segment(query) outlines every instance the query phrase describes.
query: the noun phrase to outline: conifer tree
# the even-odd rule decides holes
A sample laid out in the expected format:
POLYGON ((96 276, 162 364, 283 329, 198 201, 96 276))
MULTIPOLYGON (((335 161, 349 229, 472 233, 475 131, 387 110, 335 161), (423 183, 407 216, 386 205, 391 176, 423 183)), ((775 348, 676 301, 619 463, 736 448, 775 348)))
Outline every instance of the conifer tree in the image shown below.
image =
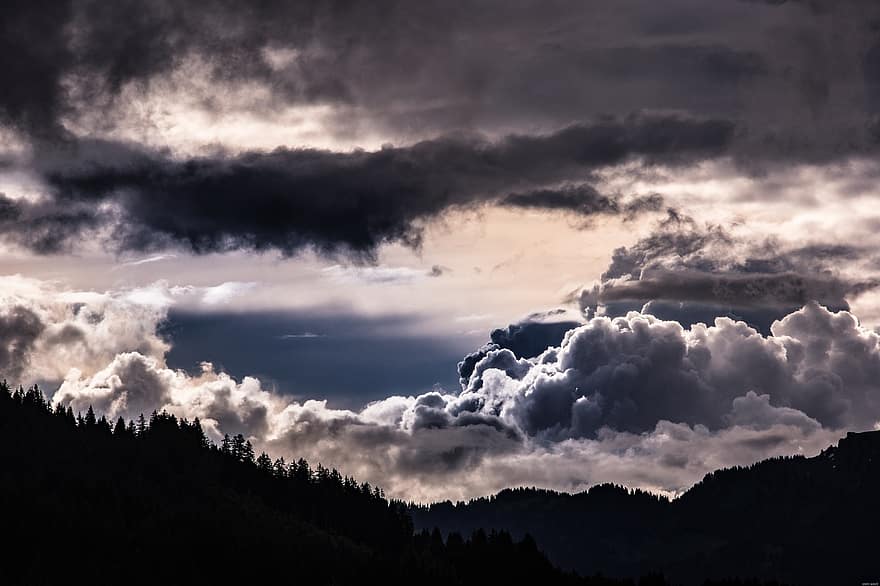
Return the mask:
POLYGON ((97 423, 96 417, 93 409, 91 405, 89 405, 86 415, 84 420, 86 427, 91 428, 95 427, 97 423))
POLYGON ((144 437, 147 429, 147 423, 142 412, 138 417, 136 427, 136 433, 137 437, 144 437))
POLYGON ((122 437, 126 432, 126 424, 123 418, 120 416, 117 420, 113 429, 113 435, 117 437, 122 437))
POLYGON ((255 460, 255 456, 252 444, 248 439, 245 443, 244 448, 242 455, 242 460, 253 464, 255 460))
POLYGON ((265 452, 261 452, 260 456, 256 460, 257 467, 261 470, 265 472, 272 472, 272 461, 270 457, 265 452))

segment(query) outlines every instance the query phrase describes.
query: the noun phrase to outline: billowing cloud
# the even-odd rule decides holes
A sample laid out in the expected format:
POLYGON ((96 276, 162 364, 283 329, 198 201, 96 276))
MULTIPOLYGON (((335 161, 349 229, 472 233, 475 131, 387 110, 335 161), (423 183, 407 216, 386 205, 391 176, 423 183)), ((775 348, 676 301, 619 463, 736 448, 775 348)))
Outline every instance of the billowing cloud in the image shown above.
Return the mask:
POLYGON ((258 378, 246 377, 239 381, 205 363, 196 375, 166 367, 161 358, 131 351, 118 354, 104 368, 88 373, 71 368, 53 399, 82 410, 91 405, 108 415, 132 418, 156 408, 185 417, 199 417, 215 441, 225 433, 244 433, 260 448, 285 457, 307 457, 384 486, 391 495, 421 499, 473 496, 511 485, 532 484, 571 490, 604 480, 676 493, 718 466, 747 463, 771 454, 813 453, 849 429, 869 429, 880 423, 880 399, 873 385, 880 373, 880 335, 864 328, 847 312, 832 312, 813 302, 774 324, 770 335, 763 335, 743 323, 720 317, 713 325, 685 326, 634 312, 614 319, 599 315, 582 323, 558 321, 563 315, 540 316, 496 333, 499 341, 510 346, 545 335, 549 346, 525 359, 499 344, 486 350, 476 360, 460 391, 435 390, 416 396, 390 396, 357 409, 337 409, 322 401, 298 401, 265 387, 258 378), (567 329, 557 343, 555 324, 567 329), (531 322, 550 328, 529 330, 531 322))
POLYGON ((227 301, 230 297, 248 290, 256 284, 229 282, 207 287, 173 286, 161 280, 145 287, 123 288, 101 292, 68 289, 61 283, 13 275, 0 277, 0 375, 13 383, 58 383, 75 371, 78 376, 89 376, 104 369, 122 353, 133 352, 163 365, 170 346, 159 330, 173 306, 213 309, 227 301))
POLYGON ((871 382, 880 365, 877 334, 859 327, 854 317, 847 312, 832 313, 813 302, 773 324, 771 336, 764 336, 743 323, 719 317, 711 327, 700 323, 686 330, 678 322, 662 320, 634 312, 619 318, 598 317, 568 332, 562 343, 529 361, 517 360, 508 349, 495 350, 477 363, 462 397, 472 396, 482 414, 503 416, 529 435, 559 438, 595 437, 603 427, 636 433, 648 432, 661 420, 704 425, 713 430, 724 426, 735 400, 752 392, 767 396, 774 407, 794 408, 830 428, 870 428, 878 421, 878 401, 871 382))
POLYGON ((549 347, 559 345, 567 331, 581 324, 581 317, 563 309, 558 309, 552 311, 535 313, 516 323, 503 328, 495 328, 490 335, 490 340, 480 348, 464 357, 458 365, 458 369, 462 384, 466 386, 477 364, 494 351, 503 348, 511 352, 504 357, 519 358, 532 358, 542 353, 549 347))
POLYGON ((0 277, 2 312, 0 316, 1 338, 0 367, 3 376, 11 382, 60 381, 67 375, 70 368, 76 366, 86 372, 93 372, 103 367, 120 352, 131 351, 162 359, 169 346, 155 331, 164 314, 164 308, 138 302, 136 290, 104 293, 69 291, 59 285, 18 276, 0 277))

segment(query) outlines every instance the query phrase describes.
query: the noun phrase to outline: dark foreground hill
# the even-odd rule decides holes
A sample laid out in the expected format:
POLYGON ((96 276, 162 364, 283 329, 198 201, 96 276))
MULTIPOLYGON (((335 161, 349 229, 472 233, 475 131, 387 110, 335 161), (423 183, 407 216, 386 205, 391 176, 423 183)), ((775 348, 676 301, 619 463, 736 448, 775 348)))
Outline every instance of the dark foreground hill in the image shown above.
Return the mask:
POLYGON ((444 532, 466 532, 475 526, 508 531, 515 537, 529 532, 554 564, 586 574, 598 572, 615 576, 634 576, 649 570, 663 572, 670 580, 696 584, 707 578, 742 576, 797 584, 836 585, 878 583, 880 576, 880 432, 852 433, 814 458, 792 457, 770 459, 751 466, 727 469, 712 473, 678 499, 672 501, 646 493, 611 485, 598 486, 576 495, 533 489, 504 490, 493 497, 477 499, 456 506, 449 502, 411 508, 416 527, 438 527, 444 532))
POLYGON ((529 537, 515 542, 508 533, 478 531, 463 538, 455 536, 444 542, 437 533, 415 533, 403 503, 386 500, 381 491, 319 466, 314 470, 303 460, 289 464, 254 455, 251 445, 239 435, 216 447, 208 442, 198 422, 187 422, 166 414, 155 414, 147 421, 109 423, 90 412, 77 418, 68 410, 51 408, 37 390, 10 392, 4 382, 0 387, 0 549, 0 584, 347 584, 458 584, 517 583, 591 585, 619 583, 582 578, 553 569, 529 537))
MULTIPOLYGON (((226 438, 219 447, 209 443, 198 421, 190 422, 162 413, 134 422, 109 422, 90 412, 76 416, 68 409, 52 408, 37 390, 11 392, 4 382, 0 385, 0 584, 323 584, 393 584, 448 585, 523 584, 601 586, 668 586, 664 577, 650 571, 659 564, 640 562, 646 552, 669 554, 654 559, 688 563, 689 577, 727 567, 726 576, 744 575, 734 561, 753 554, 738 541, 717 546, 730 565, 714 565, 720 554, 694 558, 709 536, 700 518, 680 520, 672 513, 676 504, 606 486, 576 497, 535 491, 507 491, 496 499, 453 510, 449 507, 415 510, 421 522, 452 510, 445 518, 467 526, 459 531, 415 530, 406 505, 385 498, 381 490, 340 475, 337 471, 299 461, 291 463, 256 455, 244 437, 226 438), (586 570, 587 578, 554 568, 523 528, 532 524, 559 560, 586 570), (688 538, 670 542, 668 550, 656 550, 657 541, 674 530, 689 531, 688 538), (592 575, 610 559, 607 569, 642 578, 612 579, 592 575), (489 526, 513 525, 513 531, 479 528, 482 522, 489 526)), ((708 477, 701 491, 690 494, 695 516, 709 510, 721 523, 738 516, 740 502, 752 503, 764 493, 728 480, 735 471, 708 477)), ((870 468, 870 448, 859 453, 832 457, 837 466, 870 468)), ((803 535, 816 551, 826 546, 827 536, 803 535)), ((778 540, 755 534, 752 547, 776 546, 778 540)), ((865 515, 862 535, 869 536, 877 518, 865 515)), ((733 586, 745 583, 733 580, 705 584, 733 586)), ((793 476, 785 481, 813 486, 793 476)), ((813 517, 805 517, 804 527, 813 527, 813 517)), ((681 567, 666 563, 675 572, 681 567)))

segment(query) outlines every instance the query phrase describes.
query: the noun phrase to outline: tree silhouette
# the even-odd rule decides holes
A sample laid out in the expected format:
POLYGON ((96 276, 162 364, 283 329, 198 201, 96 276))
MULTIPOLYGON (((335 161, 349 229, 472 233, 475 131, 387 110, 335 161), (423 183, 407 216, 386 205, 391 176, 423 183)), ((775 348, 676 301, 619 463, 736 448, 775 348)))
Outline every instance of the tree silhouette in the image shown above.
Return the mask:
POLYGON ((223 438, 219 447, 209 441, 199 420, 188 421, 163 411, 112 426, 90 408, 84 415, 48 402, 38 388, 13 390, 0 384, 0 445, 6 446, 0 466, 5 481, 0 482, 0 513, 5 534, 12 537, 0 554, 0 582, 4 584, 53 584, 72 581, 71 568, 84 568, 91 582, 145 584, 190 582, 259 583, 285 580, 308 584, 371 584, 484 585, 488 583, 606 586, 659 586, 668 584, 664 575, 674 575, 676 583, 717 586, 757 585, 761 582, 722 579, 743 574, 796 584, 845 583, 828 577, 827 563, 842 577, 868 575, 874 559, 872 533, 878 522, 875 500, 880 458, 880 434, 853 435, 816 458, 781 458, 712 474, 676 501, 611 485, 597 486, 578 496, 521 488, 456 506, 446 502, 426 508, 386 499, 381 490, 318 463, 314 470, 304 458, 288 464, 263 454, 254 459, 252 445, 242 434, 223 438), (567 542, 589 578, 555 568, 539 548, 546 548, 558 559, 567 542), (48 537, 58 544, 47 564, 43 545, 48 537), (413 515, 421 528, 413 531, 413 515))

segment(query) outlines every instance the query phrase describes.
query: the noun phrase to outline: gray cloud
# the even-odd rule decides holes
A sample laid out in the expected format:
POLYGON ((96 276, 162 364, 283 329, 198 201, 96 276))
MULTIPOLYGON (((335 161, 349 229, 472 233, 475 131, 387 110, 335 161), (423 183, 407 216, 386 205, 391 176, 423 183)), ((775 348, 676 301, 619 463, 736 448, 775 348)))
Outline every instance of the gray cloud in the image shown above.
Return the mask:
POLYGON ((40 201, 34 202, 22 199, 13 199, 0 192, 0 232, 6 239, 17 243, 39 254, 51 254, 64 251, 69 245, 87 233, 91 233, 102 225, 111 224, 113 220, 110 214, 86 203, 62 203, 55 201, 40 201))
POLYGON ((501 370, 496 362, 507 350, 496 350, 483 359, 489 367, 477 363, 467 387, 480 393, 482 409, 490 413, 509 413, 529 435, 547 435, 554 438, 594 437, 602 427, 636 433, 650 431, 661 420, 704 425, 713 430, 723 427, 735 400, 751 391, 768 395, 774 407, 795 409, 825 426, 837 429, 844 427, 870 428, 878 419, 878 401, 870 381, 880 367, 877 335, 860 328, 850 313, 831 313, 814 302, 774 324, 772 336, 764 337, 741 322, 721 318, 712 326, 697 325, 685 330, 677 323, 635 313, 613 319, 599 317, 567 333, 560 347, 552 348, 513 371, 501 370), (850 360, 850 352, 860 357, 850 360))
POLYGON ((655 194, 626 198, 602 195, 591 185, 578 185, 555 188, 546 188, 528 192, 510 194, 501 198, 498 203, 503 206, 515 208, 565 211, 585 217, 606 214, 632 217, 643 212, 655 212, 663 209, 664 201, 661 195, 655 194))
POLYGON ((609 480, 660 490, 678 492, 715 467, 749 462, 773 454, 814 452, 848 429, 871 429, 880 419, 880 400, 873 385, 880 373, 880 335, 864 328, 848 312, 832 312, 812 302, 775 323, 770 335, 763 335, 743 323, 721 318, 714 325, 686 327, 635 312, 621 318, 595 317, 582 323, 553 322, 563 314, 538 315, 493 336, 507 345, 555 339, 563 328, 562 339, 527 359, 506 348, 491 347, 480 354, 460 392, 434 390, 415 396, 389 396, 355 410, 334 409, 324 401, 298 401, 263 387, 257 378, 234 379, 206 363, 196 376, 167 367, 160 359, 132 352, 119 354, 103 370, 70 373, 53 398, 81 410, 93 404, 112 416, 135 417, 141 410, 166 409, 183 417, 199 417, 213 438, 239 431, 275 455, 309 457, 384 486, 391 494, 408 498, 460 498, 524 483, 571 489, 609 480))
POLYGON ((558 127, 603 113, 618 115, 641 109, 683 110, 700 115, 742 120, 752 161, 773 155, 820 159, 870 148, 870 116, 876 112, 876 32, 871 26, 880 11, 872 2, 723 2, 710 5, 694 0, 671 0, 660 10, 648 0, 624 0, 612 11, 603 10, 600 2, 532 1, 465 3, 451 10, 446 2, 384 3, 264 2, 255 8, 214 0, 136 3, 66 0, 59 2, 12 2, 3 7, 2 68, 15 82, 0 100, 7 121, 41 137, 66 135, 65 118, 84 111, 98 134, 104 125, 126 123, 106 115, 128 87, 143 89, 198 60, 212 84, 202 99, 204 110, 222 113, 223 89, 259 84, 272 95, 267 105, 325 104, 350 109, 386 135, 422 138, 442 132, 478 128, 497 135, 526 127, 558 127))
MULTIPOLYGON (((113 374, 103 378, 102 384, 95 384, 84 393, 69 392, 63 385, 54 400, 72 407, 75 411, 83 412, 90 406, 112 418, 122 414, 148 414, 158 406, 166 403, 169 399, 169 389, 154 361, 136 353, 119 354, 107 368, 113 374)), ((95 379, 101 379, 103 373, 98 373, 95 379)))
POLYGON ((0 307, 0 378, 4 377, 12 383, 59 382, 75 368, 80 372, 90 372, 104 367, 121 352, 134 351, 150 357, 162 357, 169 348, 155 330, 165 314, 162 308, 137 305, 127 298, 128 291, 112 293, 87 293, 62 290, 57 285, 17 276, 0 277, 3 298, 0 307))
POLYGON ((624 315, 627 311, 640 310, 665 319, 675 319, 685 324, 712 323, 715 317, 726 316, 745 321, 767 334, 772 322, 813 300, 834 309, 849 309, 848 299, 877 288, 880 282, 873 274, 867 273, 860 277, 845 277, 839 273, 840 261, 864 260, 870 252, 853 246, 817 244, 785 247, 771 239, 746 241, 715 225, 702 225, 671 210, 667 219, 659 224, 653 232, 630 246, 615 250, 610 264, 597 283, 581 291, 578 298, 581 308, 589 313, 597 312, 607 315, 624 315))
POLYGON ((30 355, 34 348, 37 340, 44 331, 46 327, 38 315, 26 307, 20 306, 5 307, 3 313, 0 313, 0 372, 2 377, 9 381, 16 381, 29 365, 30 355))
POLYGON ((635 160, 650 165, 683 165, 726 156, 748 172, 766 170, 768 166, 804 162, 822 163, 876 152, 878 35, 871 25, 880 9, 867 2, 714 3, 674 0, 659 10, 647 0, 626 0, 610 12, 591 2, 511 2, 461 6, 453 10, 441 2, 326 5, 322 2, 267 2, 254 9, 214 0, 108 4, 84 0, 65 0, 48 8, 41 2, 4 5, 0 63, 13 81, 0 100, 0 120, 23 135, 32 151, 15 163, 47 181, 45 197, 37 202, 8 193, 0 202, 0 228, 7 239, 41 253, 59 253, 84 240, 98 240, 117 253, 178 247, 198 252, 277 249, 289 254, 305 248, 374 260, 376 247, 390 241, 419 245, 424 224, 451 208, 487 204, 624 217, 661 208, 659 195, 625 197, 601 192, 600 170, 635 160), (273 122, 292 105, 325 106, 331 113, 327 132, 345 132, 354 118, 373 134, 409 144, 373 152, 336 152, 283 146, 273 151, 243 151, 239 144, 214 145, 220 154, 184 157, 147 140, 150 147, 107 138, 145 136, 150 127, 114 134, 115 126, 144 124, 117 110, 134 95, 154 92, 167 101, 177 83, 197 75, 206 87, 189 89, 194 107, 223 122, 229 94, 250 91, 256 103, 236 106, 273 122))
MULTIPOLYGON (((452 208, 492 203, 515 185, 535 186, 590 174, 596 168, 636 160, 649 164, 677 165, 722 153, 731 139, 734 127, 728 121, 695 119, 678 115, 641 115, 574 125, 547 135, 511 135, 494 142, 478 137, 450 137, 374 152, 339 153, 319 150, 290 149, 179 161, 148 150, 99 141, 73 144, 40 162, 40 170, 52 189, 48 200, 37 204, 3 198, 4 215, 11 228, 17 221, 34 228, 23 236, 9 229, 6 236, 41 251, 54 251, 77 240, 87 229, 92 235, 96 226, 102 227, 111 249, 143 251, 177 245, 199 253, 245 248, 254 250, 277 249, 289 254, 308 247, 327 253, 344 252, 372 260, 376 247, 385 242, 400 242, 417 247, 421 241, 421 224, 452 208)), ((583 214, 602 213, 632 214, 657 209, 656 196, 623 202, 613 200, 592 209, 567 197, 563 206, 583 214)), ((545 194, 529 197, 528 206, 557 209, 561 202, 545 194)), ((508 195, 508 202, 522 207, 525 203, 508 195)))
POLYGON ((477 364, 494 350, 505 349, 511 351, 502 355, 514 359, 531 358, 539 355, 549 347, 558 345, 562 340, 566 332, 581 324, 581 321, 567 311, 561 309, 548 312, 535 313, 516 323, 503 328, 497 328, 491 332, 489 341, 480 348, 464 357, 458 364, 458 370, 462 385, 467 385, 477 364))
POLYGON ((441 265, 436 265, 435 263, 427 273, 428 277, 439 277, 448 272, 450 269, 441 265))

